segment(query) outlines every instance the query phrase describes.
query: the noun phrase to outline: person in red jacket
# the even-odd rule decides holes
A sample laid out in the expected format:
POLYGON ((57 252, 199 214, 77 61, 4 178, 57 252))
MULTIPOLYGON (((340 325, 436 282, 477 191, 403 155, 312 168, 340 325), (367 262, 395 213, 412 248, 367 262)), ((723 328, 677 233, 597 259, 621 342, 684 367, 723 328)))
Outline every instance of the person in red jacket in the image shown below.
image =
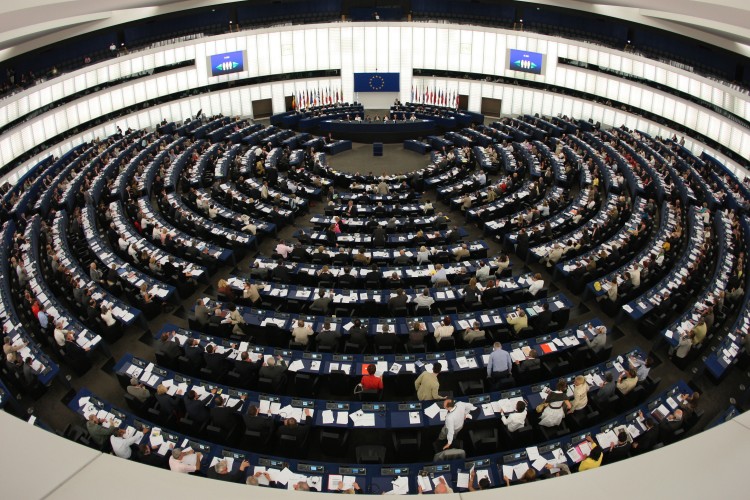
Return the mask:
POLYGON ((376 371, 376 365, 371 364, 367 366, 367 375, 362 376, 361 384, 364 390, 383 390, 383 383, 382 378, 375 375, 376 371))

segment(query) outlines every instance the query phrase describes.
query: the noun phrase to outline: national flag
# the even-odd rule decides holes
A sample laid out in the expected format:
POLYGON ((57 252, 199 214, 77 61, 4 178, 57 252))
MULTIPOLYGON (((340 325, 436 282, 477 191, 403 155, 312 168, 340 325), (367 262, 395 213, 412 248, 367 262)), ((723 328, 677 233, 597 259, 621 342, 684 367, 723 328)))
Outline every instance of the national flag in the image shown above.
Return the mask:
POLYGON ((293 110, 296 110, 296 100, 294 94, 292 95, 291 106, 293 110))

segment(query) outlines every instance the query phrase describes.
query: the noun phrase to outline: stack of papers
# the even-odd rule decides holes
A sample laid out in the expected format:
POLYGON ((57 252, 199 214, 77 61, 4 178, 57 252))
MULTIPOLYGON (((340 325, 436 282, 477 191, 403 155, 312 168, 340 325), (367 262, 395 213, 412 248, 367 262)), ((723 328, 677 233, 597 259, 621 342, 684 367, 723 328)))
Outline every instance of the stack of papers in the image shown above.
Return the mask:
POLYGON ((350 414, 349 417, 355 427, 371 427, 375 425, 375 413, 363 412, 361 409, 357 411, 350 414))
POLYGON ((328 477, 328 490, 333 491, 341 489, 346 490, 353 488, 353 484, 357 479, 353 476, 345 476, 334 474, 330 474, 328 477))
POLYGON ((441 408, 439 407, 437 403, 433 403, 432 405, 425 409, 424 410, 425 415, 429 418, 432 419, 436 417, 440 412, 441 408))

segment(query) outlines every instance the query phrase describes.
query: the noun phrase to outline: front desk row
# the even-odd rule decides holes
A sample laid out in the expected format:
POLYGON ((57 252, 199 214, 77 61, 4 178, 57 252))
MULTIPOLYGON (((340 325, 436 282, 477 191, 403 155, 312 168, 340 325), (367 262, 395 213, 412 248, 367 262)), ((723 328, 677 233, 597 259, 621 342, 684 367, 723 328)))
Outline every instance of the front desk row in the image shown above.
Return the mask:
MULTIPOLYGON (((117 409, 82 388, 69 404, 69 408, 85 418, 94 446, 112 450, 116 455, 177 472, 204 475, 210 478, 253 485, 296 490, 380 494, 441 493, 492 488, 568 474, 574 470, 583 471, 652 449, 669 432, 682 428, 693 392, 681 381, 659 396, 601 425, 533 446, 498 454, 467 458, 463 450, 451 447, 437 454, 433 462, 383 465, 383 461, 369 462, 358 454, 358 464, 318 462, 274 457, 225 447, 160 428, 117 409)), ((312 426, 315 409, 300 409, 301 427, 312 426)), ((458 401, 471 418, 483 411, 480 406, 458 401)), ((449 409, 436 413, 448 429, 449 409)), ((246 396, 240 396, 239 403, 245 403, 246 396)), ((460 431, 454 444, 460 445, 460 431)), ((360 410, 357 419, 368 413, 360 410)))

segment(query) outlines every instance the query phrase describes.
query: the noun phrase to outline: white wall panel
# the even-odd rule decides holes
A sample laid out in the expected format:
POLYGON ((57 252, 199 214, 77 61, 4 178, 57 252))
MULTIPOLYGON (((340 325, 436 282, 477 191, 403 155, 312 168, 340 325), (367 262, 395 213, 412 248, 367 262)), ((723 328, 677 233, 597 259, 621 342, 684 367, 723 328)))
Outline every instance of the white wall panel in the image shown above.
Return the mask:
MULTIPOLYGON (((750 98, 724 85, 657 62, 611 49, 528 33, 462 26, 389 23, 370 24, 336 24, 314 26, 279 27, 201 39, 133 54, 101 63, 42 84, 0 102, 0 126, 49 102, 85 88, 142 70, 195 57, 196 67, 155 76, 96 93, 69 104, 65 110, 52 110, 9 131, 0 140, 0 162, 10 161, 24 142, 35 145, 58 133, 104 113, 159 96, 212 83, 256 76, 317 69, 341 69, 341 78, 332 83, 326 80, 330 90, 341 88, 345 101, 354 99, 352 73, 361 71, 392 71, 401 73, 401 99, 410 98, 412 86, 419 88, 425 82, 411 78, 411 68, 444 69, 511 76, 515 79, 541 81, 582 91, 667 115, 678 121, 694 125, 695 130, 726 144, 742 155, 750 156, 750 133, 704 108, 649 88, 642 88, 621 79, 573 67, 556 65, 557 56, 583 60, 608 68, 642 76, 702 98, 750 120, 750 98), (209 79, 206 70, 206 55, 238 49, 247 50, 248 68, 242 73, 209 79), (543 52, 546 56, 546 73, 543 77, 507 71, 506 52, 508 47, 543 52), (34 132, 24 132, 38 120, 43 120, 34 132)), ((499 89, 476 82, 448 80, 433 83, 431 87, 468 94, 470 110, 479 110, 482 95, 503 99, 503 112, 514 113, 527 107, 583 113, 595 113, 606 121, 612 111, 541 92, 527 94, 521 89, 499 89)), ((242 97, 272 98, 274 111, 283 111, 285 95, 302 88, 319 88, 325 81, 310 81, 289 86, 285 83, 252 87, 248 92, 222 94, 218 100, 212 96, 206 101, 211 110, 241 107, 243 114, 249 114, 249 102, 242 97)), ((203 97, 169 108, 174 115, 187 115, 194 104, 204 101, 203 97)))

